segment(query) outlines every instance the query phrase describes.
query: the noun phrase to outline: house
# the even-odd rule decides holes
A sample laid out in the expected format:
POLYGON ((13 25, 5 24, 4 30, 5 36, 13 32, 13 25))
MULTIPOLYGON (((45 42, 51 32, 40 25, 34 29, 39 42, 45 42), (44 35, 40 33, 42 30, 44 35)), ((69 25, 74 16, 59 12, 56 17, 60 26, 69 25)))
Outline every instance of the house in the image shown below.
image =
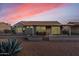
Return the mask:
POLYGON ((59 22, 55 21, 22 21, 17 23, 14 25, 14 26, 16 33, 23 33, 29 35, 27 34, 34 35, 60 35, 61 33, 61 24, 59 22))
POLYGON ((11 30, 11 25, 7 23, 1 22, 0 23, 0 33, 3 33, 8 31, 11 30))
POLYGON ((56 21, 23 21, 16 23, 14 26, 16 33, 21 33, 29 35, 29 34, 32 35, 68 35, 79 34, 79 22, 69 22, 68 24, 64 24, 64 25, 56 21))
POLYGON ((28 38, 28 40, 60 40, 64 39, 65 40, 69 40, 69 36, 68 38, 69 35, 72 39, 72 36, 70 35, 74 35, 79 34, 79 22, 70 22, 67 24, 60 24, 59 22, 55 21, 23 21, 16 23, 13 27, 15 30, 16 34, 21 34, 28 35, 24 37, 28 38), (43 35, 44 35, 44 36, 43 37, 43 35), (66 38, 65 39, 65 37, 66 37, 66 38))

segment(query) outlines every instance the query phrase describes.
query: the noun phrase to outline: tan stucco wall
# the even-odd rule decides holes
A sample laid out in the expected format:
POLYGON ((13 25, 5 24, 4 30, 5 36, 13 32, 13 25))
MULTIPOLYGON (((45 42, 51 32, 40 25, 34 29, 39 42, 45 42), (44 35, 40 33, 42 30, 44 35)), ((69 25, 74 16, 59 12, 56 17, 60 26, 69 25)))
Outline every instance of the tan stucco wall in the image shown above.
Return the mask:
POLYGON ((4 24, 0 24, 0 32, 3 32, 5 30, 11 30, 11 26, 4 24))

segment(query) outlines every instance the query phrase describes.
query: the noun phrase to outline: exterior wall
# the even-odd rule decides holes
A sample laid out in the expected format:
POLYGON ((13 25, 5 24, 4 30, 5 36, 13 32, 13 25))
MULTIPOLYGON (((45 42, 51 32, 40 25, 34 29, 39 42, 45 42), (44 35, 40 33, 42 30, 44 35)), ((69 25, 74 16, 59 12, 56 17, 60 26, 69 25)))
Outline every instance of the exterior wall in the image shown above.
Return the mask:
POLYGON ((51 29, 51 34, 56 35, 61 34, 60 26, 52 26, 51 29))
POLYGON ((74 26, 71 28, 72 34, 79 34, 79 26, 74 26))
POLYGON ((4 30, 11 30, 11 26, 4 24, 0 24, 0 32, 4 32, 4 30))

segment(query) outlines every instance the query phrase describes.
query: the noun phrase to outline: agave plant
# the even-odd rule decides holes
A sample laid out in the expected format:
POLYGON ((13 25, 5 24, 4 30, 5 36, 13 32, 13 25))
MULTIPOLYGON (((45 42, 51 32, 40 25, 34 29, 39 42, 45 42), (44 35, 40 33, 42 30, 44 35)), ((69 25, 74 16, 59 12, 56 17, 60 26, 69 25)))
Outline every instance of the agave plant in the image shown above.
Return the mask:
POLYGON ((0 55, 5 55, 9 56, 16 55, 20 50, 21 52, 22 47, 21 46, 21 42, 16 40, 17 39, 8 39, 5 43, 3 40, 0 44, 0 55))

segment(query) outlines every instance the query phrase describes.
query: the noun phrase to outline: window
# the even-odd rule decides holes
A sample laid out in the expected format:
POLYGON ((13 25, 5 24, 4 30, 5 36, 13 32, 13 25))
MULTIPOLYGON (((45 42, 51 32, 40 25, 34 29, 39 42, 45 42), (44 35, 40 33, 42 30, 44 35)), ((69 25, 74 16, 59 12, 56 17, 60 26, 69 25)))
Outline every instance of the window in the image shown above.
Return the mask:
POLYGON ((44 26, 37 26, 36 29, 37 32, 46 32, 46 27, 44 26))
POLYGON ((22 27, 16 27, 16 32, 22 32, 22 27))
POLYGON ((55 26, 53 27, 52 28, 52 32, 50 33, 55 34, 60 34, 60 27, 55 26))
POLYGON ((28 35, 32 35, 33 33, 33 26, 26 26, 25 29, 24 33, 28 35))

